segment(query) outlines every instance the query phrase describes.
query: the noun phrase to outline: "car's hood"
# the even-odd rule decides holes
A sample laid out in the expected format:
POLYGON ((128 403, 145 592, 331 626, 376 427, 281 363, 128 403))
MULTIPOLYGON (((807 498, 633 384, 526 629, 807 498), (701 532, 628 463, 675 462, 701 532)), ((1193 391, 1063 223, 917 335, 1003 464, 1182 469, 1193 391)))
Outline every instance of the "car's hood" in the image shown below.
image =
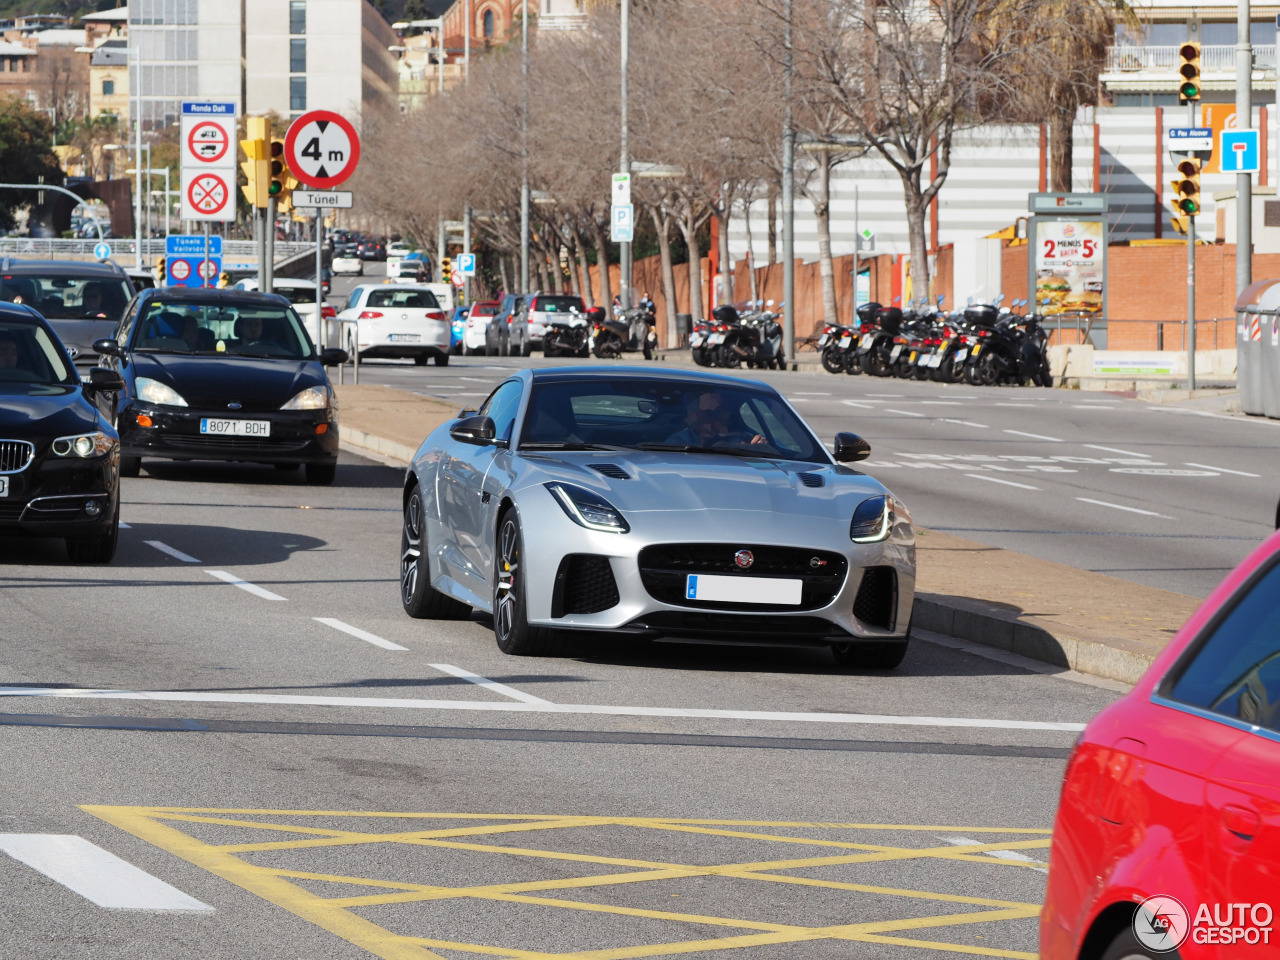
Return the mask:
POLYGON ((133 355, 135 377, 147 377, 167 384, 176 390, 194 407, 216 402, 219 407, 230 401, 277 408, 302 389, 325 383, 322 369, 317 360, 296 360, 143 353, 133 355))
POLYGON ((527 479, 533 482, 564 480, 596 491, 625 512, 680 510, 756 512, 805 516, 845 516, 860 500, 887 492, 876 479, 844 467, 816 463, 739 458, 719 455, 634 451, 596 451, 577 453, 530 453, 521 455, 530 468, 527 479), (592 465, 611 465, 628 474, 627 480, 609 476, 592 465))
POLYGON ((0 439, 31 440, 39 445, 39 441, 106 428, 110 429, 87 400, 80 388, 71 386, 49 387, 49 394, 42 396, 16 394, 0 391, 0 439))

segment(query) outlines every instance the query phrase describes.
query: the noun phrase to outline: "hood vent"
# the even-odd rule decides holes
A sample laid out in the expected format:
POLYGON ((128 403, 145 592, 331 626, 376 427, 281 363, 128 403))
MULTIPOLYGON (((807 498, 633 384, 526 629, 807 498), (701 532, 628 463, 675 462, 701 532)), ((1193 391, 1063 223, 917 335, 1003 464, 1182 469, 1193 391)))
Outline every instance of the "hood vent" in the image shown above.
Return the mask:
POLYGON ((606 476, 614 479, 625 480, 630 479, 629 474, 621 467, 615 464, 606 463, 588 464, 588 466, 592 469, 606 476))
POLYGON ((817 488, 824 487, 825 483, 824 477, 819 474, 807 472, 803 472, 796 474, 805 487, 817 488))

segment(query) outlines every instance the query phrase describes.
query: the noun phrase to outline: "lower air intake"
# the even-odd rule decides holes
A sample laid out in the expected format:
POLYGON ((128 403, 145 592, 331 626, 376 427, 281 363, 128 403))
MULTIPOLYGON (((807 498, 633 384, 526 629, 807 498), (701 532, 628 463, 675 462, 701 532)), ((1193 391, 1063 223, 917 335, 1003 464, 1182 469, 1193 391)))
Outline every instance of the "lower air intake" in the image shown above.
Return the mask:
POLYGON ((599 613, 620 603, 620 596, 608 558, 603 556, 576 554, 566 556, 562 561, 556 577, 552 602, 552 617, 562 617, 567 615, 599 613))
POLYGON ((894 628, 897 600, 897 573, 893 567, 872 567, 865 570, 853 607, 853 614, 856 619, 867 626, 890 630, 894 628))

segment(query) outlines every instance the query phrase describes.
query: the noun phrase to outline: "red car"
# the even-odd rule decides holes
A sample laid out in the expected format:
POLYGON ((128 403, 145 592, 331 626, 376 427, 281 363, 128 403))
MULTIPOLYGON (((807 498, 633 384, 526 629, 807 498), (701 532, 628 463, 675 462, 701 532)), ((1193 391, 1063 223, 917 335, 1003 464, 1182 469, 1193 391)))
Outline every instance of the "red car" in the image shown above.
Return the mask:
POLYGON ((1175 637, 1132 691, 1098 715, 1083 733, 1068 763, 1052 844, 1046 901, 1040 924, 1042 960, 1124 960, 1148 957, 1246 959, 1280 957, 1280 686, 1280 536, 1272 536, 1225 579, 1175 637))

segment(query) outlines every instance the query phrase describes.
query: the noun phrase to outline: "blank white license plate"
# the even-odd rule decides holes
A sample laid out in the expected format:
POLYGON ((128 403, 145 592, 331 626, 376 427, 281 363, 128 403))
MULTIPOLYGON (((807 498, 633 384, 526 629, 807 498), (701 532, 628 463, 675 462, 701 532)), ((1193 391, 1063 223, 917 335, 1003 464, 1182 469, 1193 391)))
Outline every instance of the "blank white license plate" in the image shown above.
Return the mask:
POLYGON ((921 353, 916 362, 918 366, 925 367, 930 365, 933 354, 921 353))
POLYGON ((724 342, 724 334, 720 333, 716 333, 711 335, 708 339, 708 345, 718 345, 724 342))
POLYGON ((704 337, 697 335, 691 338, 690 343, 691 348, 696 348, 702 345, 704 337))
POLYGON ((394 333, 389 336, 390 342, 410 342, 415 343, 420 342, 421 337, 420 334, 394 333))
POLYGON ((964 361, 968 353, 967 349, 960 349, 955 355, 955 362, 958 363, 964 361))
POLYGON ((710 575, 687 575, 686 599, 719 602, 800 605, 802 598, 802 581, 797 579, 738 577, 710 575))
POLYGON ((0 476, 0 497, 7 497, 9 494, 9 477, 0 476))
POLYGON ((826 346, 830 339, 830 335, 825 333, 819 338, 818 346, 820 349, 826 346))
POLYGON ((896 361, 902 350, 902 345, 899 344, 894 346, 891 352, 890 357, 890 361, 896 361))
POLYGON ((271 421, 257 421, 203 418, 200 425, 200 433, 205 435, 255 437, 265 437, 270 436, 271 421))
POLYGON ((840 345, 841 349, 847 348, 852 338, 851 335, 844 335, 840 341, 840 345))
POLYGON ((931 368, 939 368, 944 356, 940 353, 935 353, 930 357, 928 365, 931 368))

